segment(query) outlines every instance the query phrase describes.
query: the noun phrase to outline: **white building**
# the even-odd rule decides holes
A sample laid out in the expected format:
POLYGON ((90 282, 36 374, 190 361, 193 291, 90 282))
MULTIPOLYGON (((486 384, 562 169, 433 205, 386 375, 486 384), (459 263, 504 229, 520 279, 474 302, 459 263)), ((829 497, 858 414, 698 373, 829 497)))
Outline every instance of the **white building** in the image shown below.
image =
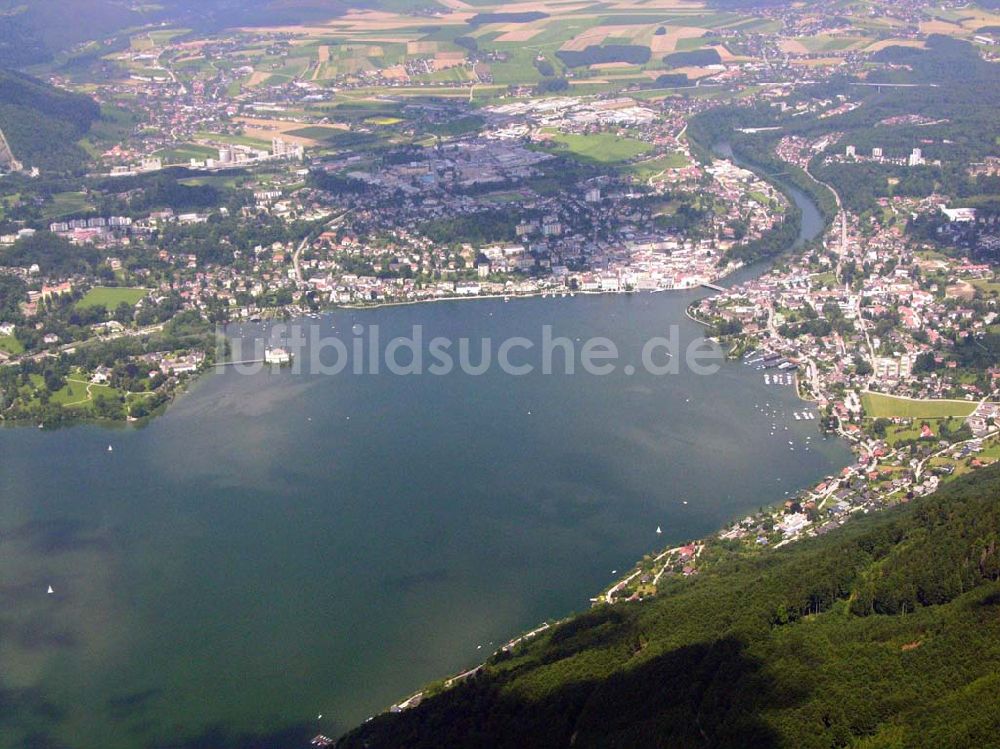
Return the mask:
POLYGON ((288 364, 291 360, 291 355, 285 348, 278 347, 265 350, 264 359, 266 364, 288 364))

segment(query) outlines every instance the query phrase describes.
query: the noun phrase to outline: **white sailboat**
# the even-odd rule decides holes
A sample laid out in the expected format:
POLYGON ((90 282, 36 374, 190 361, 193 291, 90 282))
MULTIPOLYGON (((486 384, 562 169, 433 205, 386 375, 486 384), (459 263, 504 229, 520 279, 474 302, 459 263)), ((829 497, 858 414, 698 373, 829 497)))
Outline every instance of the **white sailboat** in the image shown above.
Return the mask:
POLYGON ((662 534, 662 531, 660 526, 657 526, 656 531, 657 535, 662 534))
POLYGON ((113 447, 109 444, 107 450, 108 452, 112 452, 113 451, 113 447))
POLYGON ((54 590, 52 586, 50 584, 47 589, 47 594, 54 594, 54 590))

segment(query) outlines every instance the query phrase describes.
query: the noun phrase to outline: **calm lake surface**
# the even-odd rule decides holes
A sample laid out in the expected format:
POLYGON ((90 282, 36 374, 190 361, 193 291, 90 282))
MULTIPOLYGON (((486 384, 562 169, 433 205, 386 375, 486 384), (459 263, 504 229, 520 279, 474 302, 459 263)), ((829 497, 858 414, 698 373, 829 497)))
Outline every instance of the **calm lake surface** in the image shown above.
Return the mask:
MULTIPOLYGON (((627 374, 511 377, 494 368, 482 376, 312 376, 284 370, 245 376, 231 370, 204 377, 159 419, 142 429, 0 429, 0 743, 4 747, 296 747, 318 732, 333 736, 432 680, 477 663, 498 644, 544 620, 588 607, 588 600, 647 551, 706 533, 844 466, 852 457, 843 444, 820 437, 815 421, 795 421, 791 412, 805 410, 790 388, 764 384, 762 372, 732 361, 713 376, 627 374)), ((455 302, 332 314, 314 323, 346 337, 353 324, 379 325, 384 341, 422 323, 426 337, 539 337, 543 323, 572 340, 604 335, 616 342, 623 362, 637 363, 642 343, 678 324, 683 344, 702 335, 683 311, 701 292, 455 302)), ((805 201, 804 235, 818 231, 816 210, 805 201)))

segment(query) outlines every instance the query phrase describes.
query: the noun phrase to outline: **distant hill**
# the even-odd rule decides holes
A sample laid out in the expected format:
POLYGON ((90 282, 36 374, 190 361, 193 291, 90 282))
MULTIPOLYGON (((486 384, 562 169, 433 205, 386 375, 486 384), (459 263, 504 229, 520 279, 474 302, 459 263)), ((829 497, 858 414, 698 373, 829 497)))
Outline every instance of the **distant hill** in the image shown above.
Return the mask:
POLYGON ((337 747, 521 747, 629 747, 895 747, 920 748, 996 746, 1000 717, 1000 466, 956 480, 929 498, 851 522, 823 536, 750 557, 734 554, 719 540, 705 550, 717 563, 692 578, 675 577, 661 596, 642 602, 602 606, 568 620, 511 653, 495 655, 480 673, 402 713, 381 715, 344 737, 337 747))
MULTIPOLYGON (((0 67, 17 68, 50 61, 60 52, 82 42, 107 39, 124 30, 146 24, 164 22, 185 26, 204 32, 240 26, 292 24, 336 17, 353 8, 379 7, 379 0, 162 0, 158 2, 142 3, 126 0, 0 0, 0 67)), ((415 7, 439 7, 435 0, 418 0, 415 7)))
POLYGON ((88 97, 63 91, 35 78, 18 72, 0 69, 0 127, 16 159, 26 167, 36 166, 45 171, 61 171, 77 168, 87 156, 77 144, 100 115, 98 104, 88 97))
POLYGON ((154 20, 152 15, 140 13, 132 9, 133 3, 122 0, 0 0, 0 67, 16 68, 51 60, 54 53, 78 43, 108 36, 120 29, 154 20))

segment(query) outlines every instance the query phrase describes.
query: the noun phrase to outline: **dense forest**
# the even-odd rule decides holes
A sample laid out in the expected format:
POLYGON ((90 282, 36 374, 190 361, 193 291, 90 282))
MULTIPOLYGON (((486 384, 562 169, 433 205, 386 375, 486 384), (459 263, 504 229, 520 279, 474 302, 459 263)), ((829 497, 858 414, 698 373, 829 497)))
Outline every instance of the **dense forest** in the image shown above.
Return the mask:
POLYGON ((651 59, 651 52, 649 47, 639 45, 609 44, 607 45, 592 45, 582 50, 559 50, 555 53, 565 65, 572 68, 606 63, 623 62, 641 66, 651 59))
POLYGON ((404 712, 378 716, 342 739, 339 747, 718 747, 994 747, 1000 722, 1000 468, 990 468, 954 481, 932 496, 877 515, 853 520, 840 530, 781 549, 748 556, 731 551, 725 542, 716 541, 703 553, 715 561, 696 577, 672 576, 653 600, 594 608, 507 652, 496 653, 478 674, 404 712))
POLYGON ((671 53, 663 57, 663 62, 669 66, 673 67, 696 66, 703 66, 716 64, 720 64, 722 60, 718 51, 714 49, 702 49, 689 51, 671 53))
POLYGON ((497 12, 479 13, 468 20, 469 25, 474 26, 501 23, 528 23, 550 17, 549 14, 538 11, 530 11, 528 12, 497 12))
MULTIPOLYGON (((880 146, 888 157, 903 157, 918 145, 928 161, 940 160, 942 165, 913 168, 874 164, 817 165, 816 176, 834 185, 852 210, 860 212, 873 209, 876 198, 898 195, 922 197, 937 191, 956 197, 969 197, 995 189, 995 184, 970 179, 965 171, 969 164, 1000 153, 1000 146, 990 134, 1000 131, 1000 65, 983 60, 971 44, 941 36, 931 36, 926 50, 890 46, 872 57, 876 61, 902 67, 873 71, 868 81, 932 84, 917 88, 872 90, 865 98, 865 105, 839 118, 796 123, 786 131, 811 137, 835 128, 846 133, 836 147, 840 153, 846 145, 854 145, 860 155, 880 146), (936 124, 884 125, 888 118, 915 114, 931 120, 936 124)), ((859 90, 847 80, 825 83, 826 92, 844 92, 856 99, 859 90)))
POLYGON ((100 117, 100 108, 92 99, 58 89, 32 77, 14 71, 0 70, 0 126, 16 158, 27 167, 37 166, 44 171, 64 171, 78 168, 87 156, 77 143, 89 130, 93 122, 100 117))

